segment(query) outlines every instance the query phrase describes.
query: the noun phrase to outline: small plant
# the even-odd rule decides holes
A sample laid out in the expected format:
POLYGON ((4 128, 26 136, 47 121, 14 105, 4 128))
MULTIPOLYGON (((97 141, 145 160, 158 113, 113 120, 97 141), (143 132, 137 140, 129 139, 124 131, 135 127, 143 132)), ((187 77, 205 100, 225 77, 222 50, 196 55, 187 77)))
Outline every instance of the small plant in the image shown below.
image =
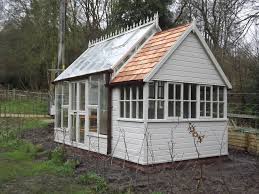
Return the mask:
POLYGON ((58 147, 56 148, 50 153, 50 157, 49 159, 54 163, 58 165, 60 165, 64 163, 65 161, 65 149, 62 147, 58 147))
POLYGON ((88 174, 82 175, 79 177, 79 182, 82 184, 92 185, 94 188, 96 192, 103 193, 108 190, 108 186, 105 180, 101 177, 96 174, 97 173, 91 172, 86 173, 88 174))

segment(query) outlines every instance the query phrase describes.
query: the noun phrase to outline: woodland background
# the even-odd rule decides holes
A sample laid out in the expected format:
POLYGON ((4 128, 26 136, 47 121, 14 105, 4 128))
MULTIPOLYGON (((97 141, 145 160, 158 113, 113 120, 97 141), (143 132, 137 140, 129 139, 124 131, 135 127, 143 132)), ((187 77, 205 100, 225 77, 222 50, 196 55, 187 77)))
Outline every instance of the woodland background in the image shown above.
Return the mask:
MULTIPOLYGON (((151 16, 158 11, 160 19, 160 25, 163 30, 184 23, 191 22, 195 16, 198 26, 223 69, 233 85, 233 92, 259 92, 259 4, 258 0, 67 0, 66 33, 65 42, 66 46, 65 55, 66 66, 70 65, 87 47, 89 41, 116 30, 144 19, 148 16, 151 16)), ((47 90, 50 84, 48 79, 49 73, 48 69, 55 67, 57 63, 59 15, 59 0, 0 0, 0 86, 33 90, 47 90)))

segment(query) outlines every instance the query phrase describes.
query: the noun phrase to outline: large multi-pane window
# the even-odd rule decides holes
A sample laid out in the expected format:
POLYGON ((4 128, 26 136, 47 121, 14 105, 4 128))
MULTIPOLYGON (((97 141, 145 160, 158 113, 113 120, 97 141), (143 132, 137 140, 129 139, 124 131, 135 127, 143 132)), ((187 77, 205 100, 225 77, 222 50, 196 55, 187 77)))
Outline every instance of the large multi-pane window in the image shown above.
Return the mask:
POLYGON ((151 82, 150 84, 149 82, 149 86, 148 105, 148 118, 151 119, 164 119, 165 115, 164 111, 165 107, 165 82, 151 82))
POLYGON ((201 85, 186 83, 178 83, 154 81, 148 84, 148 119, 165 119, 163 118, 174 119, 179 118, 183 119, 206 118, 224 118, 224 87, 218 86, 213 86, 201 85), (166 103, 167 107, 164 106, 166 103))
POLYGON ((120 90, 120 117, 123 118, 142 119, 143 117, 143 86, 133 86, 129 87, 121 87, 120 90))

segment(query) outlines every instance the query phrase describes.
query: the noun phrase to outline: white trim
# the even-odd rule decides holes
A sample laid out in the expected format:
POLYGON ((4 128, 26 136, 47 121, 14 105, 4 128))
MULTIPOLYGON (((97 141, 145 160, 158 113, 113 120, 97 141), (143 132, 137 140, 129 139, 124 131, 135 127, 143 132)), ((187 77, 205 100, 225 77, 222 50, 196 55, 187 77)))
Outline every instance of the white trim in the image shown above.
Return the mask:
POLYGON ((232 89, 232 85, 231 84, 224 73, 216 59, 211 51, 208 46, 201 34, 196 26, 196 22, 194 21, 191 25, 181 36, 177 41, 171 48, 164 56, 160 61, 144 79, 143 81, 145 82, 149 82, 152 78, 158 71, 166 61, 180 45, 191 32, 194 31, 202 44, 204 47, 206 51, 216 68, 216 69, 222 78, 228 88, 228 89, 232 89))
POLYGON ((228 89, 232 89, 232 85, 231 84, 224 73, 222 69, 217 61, 215 57, 211 51, 205 40, 202 36, 200 32, 196 26, 195 24, 193 27, 193 29, 198 37, 200 41, 204 47, 206 51, 216 68, 218 72, 221 76, 223 80, 228 88, 228 89))
POLYGON ((143 119, 127 118, 117 118, 117 121, 121 121, 134 122, 145 122, 145 120, 143 119))
POLYGON ((166 120, 160 119, 151 119, 146 122, 149 123, 170 123, 170 122, 174 123, 191 122, 212 122, 216 121, 214 122, 228 121, 228 119, 226 118, 211 118, 197 119, 191 118, 193 119, 182 119, 178 118, 180 119, 170 119, 166 120))

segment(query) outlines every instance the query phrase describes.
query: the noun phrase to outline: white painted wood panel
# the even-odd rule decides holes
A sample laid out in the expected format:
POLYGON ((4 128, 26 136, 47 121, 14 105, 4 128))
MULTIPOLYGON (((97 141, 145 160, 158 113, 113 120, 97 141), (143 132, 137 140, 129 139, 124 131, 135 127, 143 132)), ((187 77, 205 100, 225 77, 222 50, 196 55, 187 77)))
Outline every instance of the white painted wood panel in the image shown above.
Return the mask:
POLYGON ((201 44, 196 36, 192 33, 190 33, 183 42, 169 58, 154 76, 151 80, 159 80, 180 82, 195 83, 204 84, 221 85, 225 85, 220 75, 216 69, 212 61, 201 44))
POLYGON ((112 149, 113 157, 119 158, 125 160, 141 164, 144 164, 143 158, 144 156, 144 148, 143 144, 144 134, 144 122, 125 121, 119 120, 119 104, 120 92, 118 88, 114 88, 113 90, 112 97, 112 149))
MULTIPOLYGON (((159 123, 148 123, 148 131, 151 137, 152 142, 149 142, 149 150, 151 150, 152 154, 145 155, 144 158, 148 156, 150 160, 153 159, 153 163, 157 163, 170 162, 171 160, 170 151, 172 143, 174 144, 173 149, 174 160, 176 161, 180 160, 197 159, 197 153, 195 148, 193 139, 192 135, 188 132, 188 122, 174 123, 170 123, 163 122, 159 123)), ((196 130, 203 135, 205 135, 203 142, 201 144, 197 144, 198 149, 201 155, 200 158, 209 157, 223 155, 228 155, 228 144, 227 121, 201 121, 199 122, 191 122, 196 126, 196 130)))

